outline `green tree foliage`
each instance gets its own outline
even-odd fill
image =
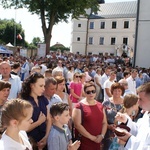
[[[12,20],[8,20],[4,19],[5,20],[0,20],[0,40],[1,44],[5,44],[9,43],[9,42],[13,44],[14,42],[14,38],[16,38],[16,45],[23,45],[24,43],[24,37],[25,39],[24,30],[22,28],[21,24],[16,23],[12,18]],[[18,39],[17,38],[17,34],[20,34],[21,35],[23,39],[22,40]],[[14,33],[16,27],[16,37],[14,37]]]
[[[32,41],[32,44],[35,46],[37,46],[38,43],[42,43],[41,39],[38,37],[34,37]]]
[[[51,36],[52,32],[53,26],[59,22],[63,21],[67,22],[67,20],[70,16],[71,13],[73,19],[74,18],[78,18],[80,14],[85,15],[86,15],[86,13],[85,9],[92,8],[92,9],[95,13],[98,9],[98,1],[96,0],[12,0],[1,0],[4,8],[12,7],[13,6],[17,8],[26,7],[31,13],[36,14],[40,17],[42,25],[42,29],[44,37],[44,41],[46,44],[46,49],[47,53],[49,52],[50,42],[52,35]]]

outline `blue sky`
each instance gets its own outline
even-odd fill
[[[37,15],[32,15],[25,9],[19,9],[15,11],[14,9],[9,10],[11,9],[4,10],[0,5],[0,19],[4,19],[4,18],[8,19],[12,19],[12,18],[16,19],[17,24],[18,23],[21,22],[22,26],[25,31],[26,41],[28,41],[30,43],[34,37],[39,37],[42,39],[43,39],[43,35],[41,27],[41,22]],[[57,42],[58,42],[68,47],[70,47],[71,37],[71,20],[69,20],[69,23],[59,23],[59,24],[54,26],[53,30],[52,35],[51,45],[53,45]],[[134,0],[105,0],[106,3],[129,1],[136,1]]]

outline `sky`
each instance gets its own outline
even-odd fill
[[[25,40],[30,43],[31,43],[34,37],[40,37],[41,40],[45,39],[43,37],[43,35],[41,25],[41,21],[37,15],[31,15],[31,13],[26,10],[28,9],[16,9],[18,10],[10,9],[3,9],[1,5],[0,8],[0,19],[15,19],[17,23],[21,23],[23,30],[24,28],[25,34]],[[63,22],[59,23],[53,27],[51,43],[51,46],[57,43],[57,42],[62,44],[67,47],[70,47],[71,39],[71,28],[72,26],[71,19],[69,19],[68,23]],[[134,0],[105,0],[105,3],[119,2],[130,1],[136,1]],[[12,42],[11,44],[13,44]]]

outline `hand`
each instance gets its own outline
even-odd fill
[[[116,127],[116,125],[114,124],[110,124],[109,126],[108,124],[108,129],[114,131]]]
[[[101,135],[97,135],[97,138],[95,142],[98,143],[100,143],[103,139]]]
[[[117,136],[118,139],[121,140],[122,144],[124,142],[125,144],[130,137],[131,137],[131,133],[130,133],[126,131],[122,132],[126,135],[124,136]]]
[[[96,142],[97,137],[92,135],[91,135],[89,139],[92,141]]]
[[[124,146],[126,142],[122,141],[124,140],[117,139],[117,143]]]
[[[74,143],[68,145],[68,150],[77,150],[80,146],[81,142],[76,140]]]
[[[115,117],[116,120],[120,122],[125,123],[127,122],[127,118],[126,115],[119,112],[118,112]]]
[[[47,142],[47,138],[45,137],[43,137],[37,144],[39,150],[42,150],[45,146]]]
[[[37,121],[38,121],[39,125],[40,125],[47,120],[46,119],[45,113],[44,115],[41,111],[40,114]]]

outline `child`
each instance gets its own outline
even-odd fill
[[[2,115],[1,119],[2,123],[2,126],[6,128],[5,132],[2,135],[2,137],[0,141],[0,149],[2,150],[2,147],[4,147],[4,150],[32,150],[31,144],[29,143],[27,135],[25,131],[27,131],[32,122],[32,118],[31,120],[33,109],[32,105],[28,102],[20,99],[15,99],[13,100],[7,101],[4,105],[2,109]]]
[[[71,137],[72,139],[70,131],[67,125],[68,122],[70,118],[69,113],[69,108],[68,104],[64,103],[56,103],[55,105],[54,103],[50,109],[50,113],[53,119],[53,123],[48,139],[48,150],[77,150],[79,148],[80,144],[79,140],[72,144]]]

